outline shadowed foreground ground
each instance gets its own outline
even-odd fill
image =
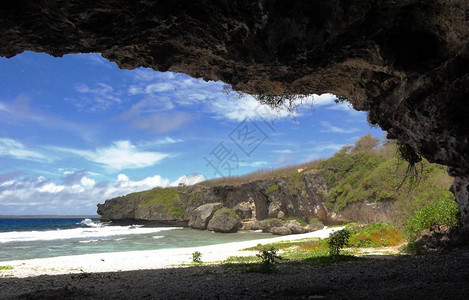
[[[220,266],[167,269],[113,273],[87,273],[71,275],[47,276],[24,278],[0,278],[0,299],[6,299],[56,299],[60,298],[70,299],[145,298],[168,299],[237,299],[241,298],[288,299],[313,299],[317,298],[336,299],[364,298],[369,299],[400,299],[404,298],[437,299],[467,299],[469,292],[469,249],[460,249],[444,253],[407,257],[382,257],[322,265],[301,265],[283,264],[275,274],[246,273],[238,269],[228,269]]]

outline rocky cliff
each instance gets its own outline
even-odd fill
[[[0,5],[0,56],[11,57],[26,50],[45,52],[55,56],[83,52],[98,52],[122,68],[150,67],[156,70],[180,72],[205,79],[221,80],[232,85],[235,90],[253,94],[268,94],[274,96],[330,92],[347,98],[355,109],[368,111],[371,122],[378,124],[394,138],[410,145],[430,161],[445,164],[456,179],[454,189],[461,211],[462,228],[469,231],[469,200],[467,194],[469,171],[469,123],[466,118],[469,112],[469,2],[465,0],[328,0],[306,1],[300,0],[182,1],[125,1],[121,0],[69,1],[42,0],[36,1],[3,1]]]
[[[325,222],[331,221],[324,206],[325,198],[327,191],[326,183],[323,177],[315,170],[298,173],[295,177],[290,176],[274,178],[265,180],[258,180],[237,186],[224,185],[209,187],[201,185],[173,188],[157,188],[147,191],[128,195],[108,200],[103,204],[98,204],[98,213],[103,221],[125,222],[130,221],[146,221],[165,224],[187,224],[196,209],[204,204],[213,203],[221,203],[222,207],[232,208],[243,221],[247,223],[257,220],[263,220],[269,218],[280,218],[297,217],[306,221],[316,217]]]
[[[269,225],[260,221],[273,219],[277,220],[271,227],[282,227],[278,220],[285,222],[294,218],[306,225],[312,221],[318,220],[324,224],[339,223],[345,221],[356,221],[367,222],[390,221],[400,225],[417,209],[428,203],[438,201],[448,196],[451,180],[442,166],[426,162],[422,163],[422,173],[417,186],[401,185],[412,180],[406,177],[406,166],[397,155],[395,142],[376,148],[378,141],[367,135],[358,140],[355,146],[337,153],[329,159],[267,172],[252,178],[247,175],[247,179],[228,178],[203,182],[196,185],[165,188],[157,188],[108,200],[103,204],[98,204],[98,213],[103,221],[124,222],[150,222],[158,224],[173,224],[188,225],[193,228],[206,229],[217,211],[223,207],[230,209],[232,215],[236,215],[229,226],[216,231],[230,232],[240,227],[247,229],[257,229]],[[294,227],[300,224],[290,224],[289,230],[302,231]],[[239,218],[241,223],[235,220]]]

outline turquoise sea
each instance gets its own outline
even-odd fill
[[[224,234],[178,227],[144,227],[139,225],[123,226],[113,226],[108,223],[101,223],[96,219],[68,218],[9,218],[0,220],[0,262],[5,261],[39,258],[96,253],[165,249],[172,248],[193,247],[274,237],[271,234],[251,231],[241,231],[237,233]]]

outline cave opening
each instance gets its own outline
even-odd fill
[[[10,59],[1,59],[2,100],[0,113],[2,117],[2,164],[8,172],[2,174],[2,184],[6,184],[2,192],[2,212],[13,214],[18,210],[30,214],[94,214],[96,203],[110,198],[159,186],[174,186],[182,182],[191,184],[207,178],[243,175],[261,169],[273,169],[328,157],[344,146],[353,144],[359,137],[370,133],[383,140],[385,134],[378,128],[369,127],[365,112],[356,112],[348,103],[336,103],[337,96],[329,94],[307,96],[293,101],[289,107],[271,108],[268,102],[261,104],[254,97],[228,91],[225,83],[195,79],[185,75],[171,72],[157,72],[149,69],[121,70],[97,54],[66,55],[62,58],[53,58],[45,54],[27,52]],[[219,143],[223,143],[241,159],[236,168],[220,172],[210,167],[206,160]],[[234,132],[244,124],[258,130],[260,142],[255,148],[244,149],[236,144]],[[34,198],[34,205],[30,205],[28,198]]]

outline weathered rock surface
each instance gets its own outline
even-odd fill
[[[303,227],[298,221],[294,220],[289,220],[284,226],[293,234],[300,234],[305,233],[307,232],[307,228]]]
[[[388,136],[405,142],[431,161],[447,165],[459,183],[466,181],[469,174],[469,104],[469,2],[465,0],[407,0],[397,1],[385,0],[251,1],[138,1],[109,0],[60,2],[52,0],[36,1],[19,1],[0,3],[0,56],[11,57],[26,50],[45,52],[55,56],[83,52],[99,52],[122,68],[132,69],[142,66],[162,71],[170,70],[208,79],[225,81],[244,93],[280,95],[330,92],[348,98],[355,109],[369,111],[369,120],[388,132]],[[467,194],[456,193],[462,211],[469,205]],[[464,226],[469,227],[468,218],[463,216]]]
[[[222,203],[208,203],[210,204],[205,204],[198,207],[194,210],[188,224],[191,228],[196,229],[206,229],[209,221],[213,216],[216,211],[222,207]]]
[[[267,220],[263,220],[259,222],[259,225],[262,231],[265,232],[271,232],[272,230],[272,228],[276,228],[284,226],[282,220],[278,219],[269,219]]]
[[[206,229],[217,232],[228,233],[237,232],[241,225],[241,220],[237,214],[231,209],[223,208],[217,211],[216,211],[214,215],[210,220]]]
[[[279,227],[275,227],[271,228],[269,232],[275,235],[288,235],[292,233],[287,227],[283,226]]]
[[[152,191],[162,190],[160,188],[127,195],[108,200],[103,204],[98,204],[98,213],[103,221],[112,221],[116,223],[143,223],[150,222],[166,224],[176,224],[198,229],[205,229],[216,211],[222,207],[231,208],[241,219],[242,229],[253,230],[261,229],[265,232],[272,232],[273,227],[282,227],[282,234],[299,233],[321,229],[324,223],[329,224],[350,220],[359,221],[388,221],[392,204],[376,203],[353,203],[338,214],[326,209],[325,204],[328,188],[325,180],[319,171],[313,169],[287,176],[258,180],[235,186],[224,185],[207,187],[202,185],[197,185],[180,188],[172,188],[175,194],[174,205],[169,207],[159,204]],[[287,219],[292,217],[308,221],[314,218],[318,219],[317,226],[298,227],[299,223],[295,221],[284,221],[277,218]]]

